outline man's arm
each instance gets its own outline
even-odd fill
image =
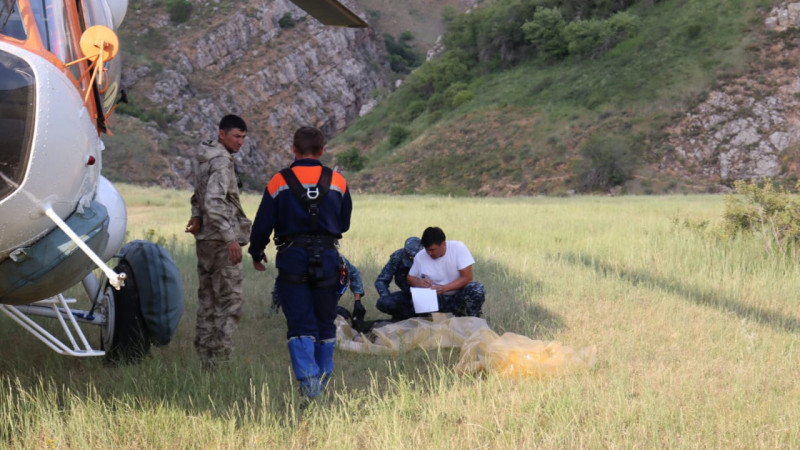
[[[391,255],[389,260],[377,277],[374,285],[380,297],[390,296],[389,287],[394,275],[395,274],[400,263],[400,258],[396,257],[396,252]]]
[[[361,275],[359,270],[351,263],[345,257],[344,260],[345,263],[349,281],[349,287],[354,296],[355,301],[359,301],[364,294],[363,283]]]
[[[447,292],[454,291],[458,290],[462,288],[472,281],[473,277],[473,269],[471,265],[459,270],[459,278],[458,278],[452,282],[445,285],[436,285],[432,286],[437,292],[437,294],[442,295]]]
[[[268,189],[265,189],[262,199],[252,225],[248,252],[253,259],[253,264],[255,269],[261,271],[266,269],[261,261],[266,261],[266,257],[264,251],[269,243],[269,238],[272,233],[274,224],[274,201]]]

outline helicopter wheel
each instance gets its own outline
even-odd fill
[[[102,329],[101,334],[106,363],[115,364],[135,363],[140,361],[148,354],[150,347],[150,341],[141,311],[138,291],[131,267],[128,262],[123,260],[113,270],[118,273],[123,272],[127,275],[124,285],[118,291],[107,283],[105,288],[104,303],[107,323]]]

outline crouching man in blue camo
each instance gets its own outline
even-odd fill
[[[390,256],[389,260],[380,273],[375,282],[375,287],[379,295],[376,306],[378,310],[391,316],[393,321],[403,320],[414,316],[414,310],[407,278],[416,254],[422,250],[422,245],[419,237],[409,237],[405,242],[404,247],[393,252]],[[389,286],[393,279],[400,291],[390,292]]]
[[[254,221],[249,250],[256,270],[264,271],[265,250],[273,231],[277,248],[276,265],[279,274],[276,283],[278,296],[287,324],[287,344],[294,373],[300,384],[301,393],[310,398],[320,396],[333,373],[336,330],[335,321],[338,300],[337,287],[341,273],[341,261],[336,242],[350,227],[352,200],[343,176],[322,165],[319,159],[324,152],[325,138],[321,131],[312,127],[302,127],[295,132],[293,141],[294,163],[271,178],[264,193]]]
[[[220,120],[217,140],[204,142],[199,146],[193,166],[194,172],[194,192],[191,198],[192,215],[185,230],[195,236],[198,278],[198,306],[194,344],[204,369],[210,369],[217,363],[228,360],[232,349],[232,336],[237,327],[242,311],[242,246],[248,243],[251,223],[247,218],[240,204],[238,183],[233,156],[243,145],[247,130],[245,122],[239,116],[229,115]]]
[[[437,227],[429,227],[423,233],[421,242],[425,250],[416,255],[408,276],[408,282],[411,286],[435,289],[437,293],[439,312],[447,312],[459,316],[469,316],[480,317],[482,308],[485,298],[485,287],[480,283],[472,281],[473,277],[472,267],[475,261],[467,247],[460,241],[447,240],[443,231]]]

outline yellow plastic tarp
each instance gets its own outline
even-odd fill
[[[501,337],[492,331],[484,319],[472,317],[454,317],[449,314],[433,313],[431,319],[414,318],[386,325],[372,330],[370,338],[353,330],[344,318],[337,316],[337,345],[344,350],[368,354],[393,355],[416,348],[429,349],[448,347],[460,347],[461,351],[457,369],[464,372],[473,372],[483,370],[492,370],[502,375],[514,377],[539,377],[559,374],[576,368],[592,366],[596,359],[596,346],[591,346],[576,350],[557,341],[534,340],[514,333],[504,333]]]

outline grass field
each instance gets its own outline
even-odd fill
[[[4,317],[0,318],[0,447],[25,448],[625,448],[637,447],[800,448],[800,349],[799,268],[793,259],[767,256],[758,238],[721,239],[708,230],[720,223],[725,201],[722,196],[600,197],[488,199],[433,197],[354,196],[353,226],[344,239],[342,251],[360,269],[365,280],[368,319],[379,318],[372,283],[391,252],[429,225],[440,225],[450,238],[466,242],[476,259],[475,277],[487,286],[485,317],[498,334],[507,331],[577,347],[597,345],[597,364],[591,368],[548,380],[508,379],[489,373],[466,375],[454,371],[459,350],[413,351],[393,358],[338,352],[331,393],[302,410],[289,367],[283,316],[267,316],[274,267],[262,275],[246,264],[245,313],[236,336],[235,359],[224,372],[203,373],[192,349],[196,282],[192,240],[182,231],[189,214],[188,192],[121,186],[129,208],[130,239],[148,237],[162,241],[183,271],[187,308],[175,340],[136,366],[105,367],[100,359],[74,359],[55,355]],[[246,211],[253,216],[259,197],[245,195]],[[342,303],[350,309],[353,300],[348,294]]]

